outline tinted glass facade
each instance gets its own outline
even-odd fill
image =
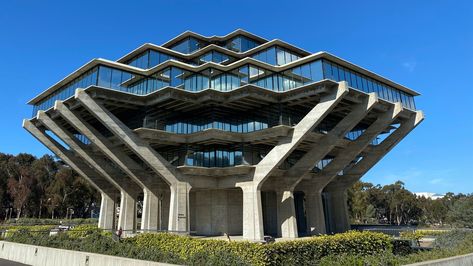
[[[300,59],[300,56],[285,49],[278,46],[274,46],[274,47],[269,48],[258,53],[251,57],[255,59],[272,65],[284,65],[292,62],[296,60]]]
[[[168,67],[149,76],[145,76],[107,66],[96,66],[54,92],[33,106],[33,116],[40,110],[45,110],[53,106],[55,100],[63,100],[73,96],[75,89],[87,87],[93,85],[140,95],[147,94],[168,86],[195,92],[207,89],[213,89],[221,91],[230,91],[249,84],[273,91],[283,92],[325,79],[337,81],[347,81],[350,87],[368,93],[374,92],[382,99],[392,102],[401,102],[403,107],[415,110],[415,104],[413,96],[377,80],[326,59],[315,59],[314,61],[302,64],[280,72],[275,72],[249,64],[237,67],[224,72],[214,68],[208,68],[198,72],[189,71],[176,67]],[[300,55],[278,46],[274,46],[251,55],[255,59],[276,66],[285,65],[299,59]],[[149,69],[171,59],[185,61],[155,50],[147,50],[135,56],[126,63],[132,66],[144,69]],[[208,62],[227,64],[236,60],[220,52],[210,51],[183,63],[198,65]],[[217,44],[238,52],[244,52],[261,44],[243,36],[238,36],[228,41]],[[203,43],[193,37],[188,37],[173,46],[172,49],[183,53],[191,53],[203,47]]]
[[[145,69],[151,68],[155,66],[171,59],[178,61],[180,61],[179,59],[174,57],[157,51],[151,50],[147,50],[127,62],[126,64],[136,67],[140,68]]]
[[[256,47],[260,45],[260,43],[243,36],[238,36],[227,42],[225,46],[228,49],[237,52],[245,52]]]
[[[197,39],[190,37],[188,37],[178,43],[170,48],[172,50],[185,54],[189,54],[202,48],[203,46]]]

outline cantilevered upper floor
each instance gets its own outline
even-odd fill
[[[326,52],[311,53],[276,39],[270,41],[242,30],[237,30],[227,35],[207,37],[191,32],[185,32],[160,46],[152,44],[145,44],[116,61],[95,58],[28,102],[33,108],[33,117],[40,110],[46,110],[52,107],[56,100],[64,100],[73,96],[75,89],[96,86],[111,90],[116,90],[137,95],[146,95],[167,87],[171,87],[193,92],[208,90],[229,91],[250,85],[277,92],[283,92],[324,80],[347,81],[351,88],[365,92],[376,92],[379,98],[392,102],[400,102],[404,108],[416,110],[414,96],[420,95],[417,92]]]

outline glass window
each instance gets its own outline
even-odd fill
[[[99,69],[99,77],[98,86],[105,87],[110,87],[111,81],[111,76],[112,72],[110,68],[102,66],[100,66]]]

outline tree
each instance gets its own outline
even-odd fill
[[[451,209],[448,213],[448,220],[454,225],[458,227],[462,227],[473,228],[473,195],[468,196],[464,196],[455,201]]]

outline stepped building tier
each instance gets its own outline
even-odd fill
[[[280,40],[267,40],[243,30],[237,30],[227,35],[207,37],[188,31],[161,45],[145,44],[116,61],[95,58],[28,102],[33,106],[33,117],[22,122],[24,128],[96,188],[101,194],[99,227],[107,229],[123,228],[124,232],[161,230],[196,235],[242,235],[245,239],[262,240],[265,235],[288,238],[309,235],[342,232],[350,229],[345,192],[424,119],[423,113],[416,110],[414,99],[417,92],[326,52],[310,53]]]

